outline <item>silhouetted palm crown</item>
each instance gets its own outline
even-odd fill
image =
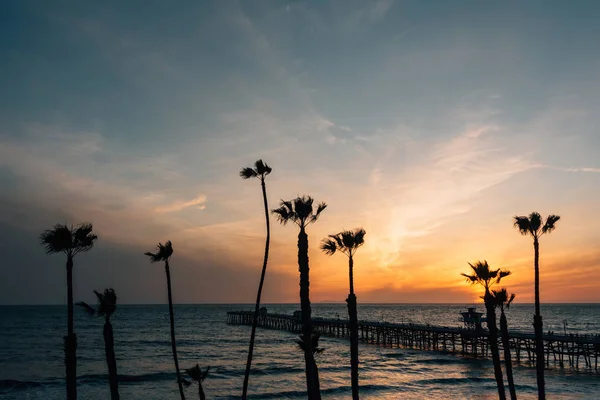
[[[509,295],[506,288],[503,288],[499,290],[492,290],[492,296],[495,301],[496,306],[501,307],[502,309],[506,308],[510,308],[510,305],[514,299],[516,295],[514,293]]]
[[[333,255],[336,251],[340,251],[348,256],[352,256],[358,248],[364,244],[364,237],[366,233],[365,229],[360,228],[353,231],[346,230],[334,235],[328,235],[329,239],[325,239],[322,241],[321,248],[327,255]]]
[[[96,308],[92,307],[84,302],[78,302],[77,304],[85,309],[90,315],[95,316],[101,316],[109,319],[116,310],[117,304],[117,298],[116,294],[112,288],[108,289],[105,289],[103,293],[100,293],[94,289],[94,293],[98,299],[98,304]]]
[[[66,225],[60,224],[56,224],[53,229],[44,231],[40,236],[40,242],[44,247],[47,254],[62,253],[73,256],[81,252],[88,252],[93,246],[98,237],[92,233],[93,227],[91,223],[83,223],[74,228],[70,228]]]
[[[507,276],[512,272],[508,271],[502,271],[501,269],[491,270],[487,262],[488,261],[479,261],[474,264],[468,263],[473,272],[472,276],[461,272],[461,275],[465,277],[467,282],[474,284],[478,283],[488,289],[494,284],[499,283],[501,279]]]
[[[552,232],[555,228],[555,224],[561,217],[557,215],[549,215],[544,222],[540,214],[536,212],[532,212],[529,216],[514,216],[514,226],[517,227],[522,235],[530,235],[537,238],[546,233]]]
[[[264,177],[268,175],[272,172],[272,168],[270,167],[260,159],[255,162],[254,168],[247,167],[242,169],[240,172],[240,176],[244,179],[257,178],[264,180]]]
[[[312,334],[311,339],[311,346],[313,354],[321,353],[325,350],[324,348],[320,348],[319,345],[320,333],[316,332]],[[299,338],[299,340],[295,340],[301,350],[305,351],[304,335],[300,333]]]
[[[161,243],[158,244],[156,253],[146,252],[145,255],[149,256],[152,263],[157,262],[165,261],[169,261],[169,260],[173,253],[173,250],[171,241],[167,241],[164,245]]]
[[[186,373],[192,378],[192,380],[196,382],[201,383],[205,380],[209,372],[210,368],[211,367],[207,367],[205,371],[203,372],[197,363],[195,366],[189,369],[186,369]],[[191,383],[189,382],[185,381],[183,382],[188,385]]]
[[[321,212],[327,207],[326,203],[322,202],[317,205],[316,212],[313,207],[314,199],[309,196],[302,196],[290,201],[281,201],[279,208],[272,210],[273,213],[277,215],[278,221],[284,225],[290,221],[303,228],[317,220]]]

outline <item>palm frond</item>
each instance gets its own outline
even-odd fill
[[[511,294],[509,299],[507,300],[506,305],[507,308],[510,308],[511,303],[512,303],[516,296],[514,293],[512,294]]]
[[[502,288],[500,289],[491,291],[491,294],[494,299],[496,306],[498,306],[504,309],[504,307],[509,308],[516,295],[514,294],[509,295],[507,290],[506,288]]]
[[[150,258],[151,263],[163,261],[168,261],[173,253],[173,249],[171,241],[167,241],[164,245],[160,242],[156,247],[156,253],[147,252],[143,253]]]
[[[150,258],[150,262],[152,263],[161,261],[158,256],[158,254],[153,253],[149,252],[145,252],[144,255],[148,256]]]
[[[354,237],[354,232],[346,230],[341,232],[338,235],[343,246],[344,247],[350,250],[354,248],[355,244]]]
[[[313,354],[318,353],[320,353],[325,350],[320,348],[319,349],[319,345],[320,333],[316,332],[312,334],[311,339],[311,345]],[[303,334],[300,334],[298,340],[297,338],[296,342],[301,350],[305,351],[305,339]]]
[[[477,282],[478,281],[478,277],[475,275],[470,275],[463,273],[460,274],[464,277],[465,277],[467,282],[473,284]]]
[[[339,234],[331,235],[330,234],[330,238],[332,238],[335,242],[337,246],[340,250],[344,248],[344,244],[340,234],[338,233]]]
[[[310,223],[311,219],[313,216],[313,205],[314,199],[310,196],[303,195],[302,197],[297,197],[292,201],[295,212],[301,224]]]
[[[99,293],[97,290],[93,290],[93,292],[96,296],[100,305],[102,305],[104,302],[103,294]]]
[[[532,212],[529,216],[530,227],[531,231],[536,233],[539,231],[542,226],[542,219],[541,215],[537,212]]]
[[[86,303],[84,302],[77,302],[76,305],[82,307],[86,313],[90,314],[88,315],[94,316],[98,315],[98,311]]]
[[[117,305],[117,297],[115,291],[111,288],[107,288],[109,289],[105,289],[103,293],[100,293],[94,290],[99,302],[99,306],[98,311],[103,316],[109,317],[116,311]]]
[[[82,252],[86,252],[92,249],[96,240],[98,239],[98,236],[92,233],[93,231],[93,225],[90,223],[82,223],[74,229],[72,234],[73,238],[72,241],[74,250],[73,253],[76,254]]]
[[[271,210],[271,213],[276,215],[277,219],[282,225],[286,225],[289,221],[294,221],[295,217],[285,205],[282,205],[282,206],[276,209]],[[284,203],[282,200],[282,204]]]
[[[67,225],[57,224],[52,229],[46,230],[39,236],[39,242],[44,248],[47,254],[50,254],[62,252],[69,252],[73,247],[71,230]]]
[[[511,274],[511,272],[509,271],[498,269],[492,270],[486,260],[482,261],[478,261],[474,264],[468,263],[472,270],[474,274],[470,275],[463,273],[460,274],[464,276],[469,283],[473,284],[477,283],[481,285],[486,288],[489,288],[496,283],[500,282],[501,279]]]
[[[304,195],[295,198],[295,199],[288,201],[281,200],[279,208],[270,211],[277,216],[278,221],[284,225],[291,221],[303,228],[309,224],[316,221],[320,213],[327,206],[323,203],[318,205],[317,212],[313,214],[313,206],[314,198]]]
[[[355,247],[359,247],[363,245],[364,243],[364,238],[366,234],[366,232],[363,228],[359,228],[355,230],[354,235]]]
[[[247,167],[244,167],[239,173],[240,177],[244,179],[249,179],[255,177],[257,177],[257,174],[255,170],[251,168]]]
[[[499,269],[497,274],[496,281],[494,282],[498,283],[500,282],[502,278],[509,276],[511,273],[511,271],[505,270],[501,270]]]
[[[262,177],[263,177],[270,174],[272,171],[272,169],[268,164],[264,163],[262,159],[260,159],[255,162],[255,169],[256,173]]]
[[[548,233],[552,232],[555,228],[555,225],[558,220],[560,220],[560,216],[556,215],[549,215],[546,219],[546,221],[542,229],[542,233]]]
[[[310,218],[310,222],[313,223],[317,221],[321,213],[327,206],[327,204],[323,202],[322,202],[318,204],[317,209],[317,210],[314,215]]]
[[[364,237],[366,233],[364,229],[358,228],[353,231],[348,230],[344,230],[336,234],[328,235],[329,239],[324,239],[322,243],[328,242],[328,247],[333,246],[338,250],[349,256],[352,256],[355,250],[364,244]],[[326,250],[323,247],[322,250]]]
[[[198,364],[189,369],[186,369],[186,373],[193,379],[193,381],[201,383],[205,380],[209,372],[210,368],[210,366],[207,367],[205,371],[202,371]]]
[[[333,240],[329,239],[323,239],[322,243],[321,244],[321,249],[324,253],[328,255],[334,255],[337,249],[336,243]]]
[[[514,219],[514,225],[519,231],[522,235],[526,235],[531,233],[530,224],[528,217],[524,216],[515,216]]]

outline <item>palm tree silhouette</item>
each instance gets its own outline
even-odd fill
[[[528,216],[514,216],[514,225],[522,235],[529,235],[533,237],[534,241],[535,300],[534,330],[535,334],[536,352],[536,374],[538,389],[538,399],[545,399],[544,359],[543,330],[543,323],[540,311],[539,284],[539,238],[546,233],[551,233],[555,228],[555,224],[561,217],[557,215],[549,215],[544,222],[539,213],[533,212]]]
[[[513,376],[512,363],[511,357],[509,336],[508,332],[507,319],[505,313],[505,309],[509,309],[511,304],[515,297],[515,294],[509,295],[506,288],[503,288],[499,290],[492,290],[492,296],[497,307],[499,307],[501,311],[500,322],[500,327],[503,346],[505,366],[508,384],[511,397],[511,400],[515,400],[517,399]]]
[[[313,338],[311,314],[308,247],[308,237],[306,233],[306,227],[311,224],[317,221],[321,213],[327,206],[325,203],[319,203],[315,211],[313,207],[314,199],[309,196],[302,196],[289,201],[281,201],[279,208],[272,210],[273,213],[277,215],[278,221],[284,225],[291,221],[300,228],[298,236],[298,261],[300,276],[300,290],[301,316],[303,329],[300,338],[300,347],[304,350],[308,398],[311,400],[321,399],[318,369],[314,359]]]
[[[206,378],[209,372],[210,368],[208,366],[204,372],[203,372],[197,363],[195,366],[189,369],[186,369],[186,372],[191,379],[198,384],[198,392],[200,400],[207,400],[203,389],[202,383]],[[189,386],[193,383],[184,379],[183,382],[186,386]]]
[[[266,271],[268,259],[270,239],[270,227],[267,196],[266,192],[265,177],[271,173],[272,169],[260,159],[255,162],[254,168],[247,167],[240,170],[240,175],[243,179],[258,178],[261,183],[266,224],[266,239],[264,257],[261,275],[256,299],[255,308],[250,341],[247,361],[243,385],[242,399],[246,400],[254,346],[255,340],[255,334],[257,326],[261,297]]]
[[[108,371],[111,396],[111,400],[119,400],[117,367],[114,346],[114,338],[112,325],[110,319],[112,315],[116,310],[117,304],[117,297],[113,289],[105,289],[103,293],[94,290],[94,293],[98,299],[98,305],[96,309],[84,302],[78,302],[77,305],[83,307],[86,312],[93,316],[105,317],[105,322],[103,332],[105,347],[105,352]]]
[[[353,231],[343,231],[337,234],[331,235],[322,241],[321,249],[328,255],[332,255],[339,251],[349,257],[349,287],[350,292],[348,296],[347,303],[349,317],[350,327],[351,357],[351,376],[352,394],[353,400],[359,399],[358,367],[359,363],[358,356],[358,331],[357,300],[354,291],[353,266],[353,257],[358,248],[364,244],[364,237],[366,233],[364,229],[360,228]]]
[[[92,233],[93,227],[91,223],[82,223],[74,228],[72,225],[69,229],[68,225],[56,224],[52,229],[44,231],[39,238],[41,246],[43,245],[47,254],[64,253],[67,257],[66,267],[67,271],[67,288],[68,334],[64,338],[64,344],[66,372],[66,382],[67,400],[77,400],[76,374],[77,360],[76,358],[77,338],[74,332],[73,315],[73,259],[77,254],[91,250],[98,237]]]
[[[164,262],[167,281],[168,293],[170,324],[171,342],[173,355],[176,371],[178,385],[180,393],[181,399],[185,400],[181,376],[178,362],[176,346],[174,316],[172,298],[171,282],[169,261],[173,253],[173,250],[171,241],[167,241],[164,245],[162,243],[158,243],[156,253],[146,252],[145,255],[149,256],[151,263],[160,262]]]
[[[474,284],[479,284],[484,287],[485,292],[483,297],[487,314],[487,321],[489,332],[489,342],[493,361],[495,377],[497,384],[499,396],[500,400],[505,400],[506,398],[498,346],[498,331],[496,322],[495,305],[490,290],[491,286],[499,282],[503,278],[510,275],[510,271],[503,271],[499,269],[491,270],[487,261],[478,261],[474,264],[468,263],[472,270],[472,274],[470,275],[463,273],[460,274],[465,277],[467,282]]]

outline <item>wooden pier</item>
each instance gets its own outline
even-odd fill
[[[382,346],[451,352],[473,357],[486,357],[490,356],[488,331],[484,330],[474,330],[461,328],[411,324],[400,324],[381,322],[359,321],[359,337],[362,342]],[[545,361],[548,367],[552,364],[562,368],[569,367],[575,369],[583,368],[598,373],[598,360],[600,352],[600,335],[568,335],[544,334]],[[513,359],[518,363],[535,363],[535,341],[533,333],[511,332],[509,341]],[[291,315],[262,313],[258,316],[258,327],[301,333],[301,320]],[[313,318],[313,330],[323,336],[343,338],[349,338],[349,324],[347,320],[335,319]],[[232,311],[227,313],[227,323],[234,325],[252,325],[253,311]],[[502,350],[502,343],[499,338],[499,345]]]

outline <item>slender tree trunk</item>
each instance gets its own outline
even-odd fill
[[[67,254],[67,262],[66,266],[67,272],[67,283],[68,297],[67,301],[68,313],[68,335],[64,338],[66,374],[66,380],[67,400],[77,400],[76,375],[76,356],[77,340],[76,335],[74,332],[74,327],[73,278],[73,258],[72,254]]]
[[[185,400],[185,397],[183,389],[183,385],[180,372],[177,355],[175,335],[174,316],[172,299],[171,282],[169,265],[168,261],[165,261],[165,268],[167,280],[169,309],[170,323],[171,342],[173,355],[176,371],[177,379],[180,395],[182,400]]]
[[[206,397],[203,389],[202,382],[198,381],[198,387],[199,399],[202,400],[206,400]]]
[[[111,400],[119,400],[118,383],[117,367],[115,354],[114,347],[114,339],[112,326],[109,318],[106,318],[104,328],[104,332],[105,352],[107,365],[109,378],[110,391],[111,395]]]
[[[487,314],[487,321],[489,332],[489,340],[493,363],[495,377],[497,384],[498,392],[500,400],[505,400],[506,397],[499,353],[498,338],[498,330],[497,328],[495,311],[493,301],[488,289],[486,287],[486,292],[484,298]]]
[[[511,400],[517,400],[517,397],[514,383],[512,366],[512,362],[510,348],[510,344],[507,324],[507,320],[503,309],[501,311],[500,324],[503,344],[504,358],[506,369],[507,380],[508,382]]]
[[[535,281],[535,304],[534,327],[536,350],[536,374],[538,390],[538,398],[541,400],[545,400],[545,386],[544,369],[545,365],[544,356],[543,331],[543,323],[540,308],[539,281],[539,243],[538,238],[534,235],[534,259]]]
[[[301,227],[298,237],[298,260],[300,275],[300,296],[302,319],[302,326],[307,384],[307,392],[309,400],[321,400],[318,370],[314,357],[312,345],[312,333],[311,306],[309,294],[309,269],[308,246],[308,238],[306,233],[304,227]]]
[[[353,400],[359,400],[359,391],[358,368],[359,364],[358,355],[358,328],[357,305],[357,300],[354,293],[353,274],[353,259],[351,254],[349,260],[349,271],[350,293],[347,300],[350,328],[351,364],[351,376],[352,396]]]
[[[256,301],[249,348],[243,387],[242,399],[245,400],[247,397],[247,392],[252,360],[255,340],[255,334],[257,326],[262,292],[266,271],[268,259],[270,239],[270,227],[266,189],[264,179],[262,179],[261,183],[263,198],[266,223],[266,240],[263,264]]]

